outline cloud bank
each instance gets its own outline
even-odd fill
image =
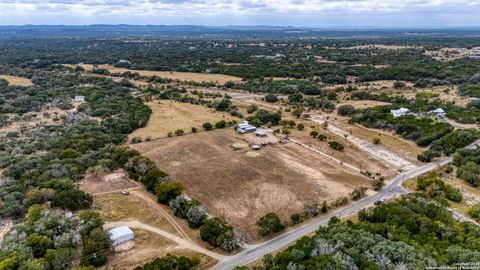
[[[384,26],[388,27],[419,26],[465,26],[480,25],[480,0],[471,1],[465,0],[334,0],[235,0],[231,1],[221,0],[145,0],[141,1],[117,0],[0,0],[0,24],[4,25],[13,24],[84,24],[107,23],[150,24],[195,24],[218,25],[242,25],[255,24],[278,25],[321,26]]]

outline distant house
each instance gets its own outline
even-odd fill
[[[84,102],[85,101],[85,97],[83,96],[75,96],[74,99],[75,102]]]
[[[437,109],[430,111],[429,112],[429,113],[441,118],[444,118],[446,116],[446,112],[441,108],[437,108]]]
[[[263,130],[257,130],[256,132],[255,130],[255,135],[258,137],[266,137],[267,135],[265,131]]]
[[[406,115],[410,114],[410,110],[406,108],[401,108],[397,110],[390,110],[390,111],[394,118],[400,117]]]
[[[110,230],[109,229],[110,240],[112,241],[112,245],[115,246],[120,244],[134,239],[134,234],[132,230],[129,227],[125,226],[120,226],[122,227],[117,227]]]
[[[249,146],[254,150],[260,150],[261,148],[261,146],[257,144],[253,144]]]
[[[256,127],[252,125],[250,125],[248,121],[243,121],[245,122],[236,125],[236,130],[237,132],[242,134],[247,133],[254,132],[256,131]]]

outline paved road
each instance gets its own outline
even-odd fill
[[[288,245],[298,239],[309,234],[313,233],[321,226],[327,225],[330,218],[334,216],[340,218],[344,216],[352,214],[374,203],[375,201],[383,199],[396,194],[409,193],[401,185],[405,180],[416,177],[433,170],[439,166],[442,166],[451,162],[453,157],[449,157],[444,159],[426,164],[396,176],[390,182],[388,186],[381,191],[369,197],[363,199],[355,203],[316,219],[309,223],[261,244],[248,246],[247,248],[235,255],[223,259],[212,269],[219,270],[230,270],[239,265],[246,265],[261,258],[265,255],[273,252]],[[468,148],[472,148],[480,144],[480,139],[469,146]],[[458,216],[460,214],[455,211],[454,215]]]

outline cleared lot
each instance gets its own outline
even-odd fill
[[[129,69],[123,68],[119,68],[109,65],[100,65],[97,67],[105,69],[112,73],[122,73],[127,72],[138,73],[142,76],[157,76],[174,80],[186,81],[205,82],[217,82],[222,84],[228,81],[241,81],[241,78],[233,76],[221,74],[196,73],[192,72],[184,72],[162,71],[136,70]],[[89,70],[93,70],[93,65],[89,64],[80,64],[84,69]],[[71,67],[76,65],[65,65]]]
[[[152,138],[165,138],[169,132],[174,133],[176,129],[181,129],[186,132],[191,132],[191,128],[194,127],[201,131],[203,123],[210,122],[213,124],[218,121],[223,120],[227,121],[237,119],[231,116],[227,113],[216,112],[212,109],[197,105],[167,100],[158,101],[148,102],[147,105],[152,109],[153,113],[148,122],[146,127],[138,129],[129,135],[130,138],[135,137],[142,137],[144,140],[148,135]]]
[[[2,78],[8,81],[10,85],[26,86],[30,86],[33,85],[32,81],[29,79],[22,77],[6,75],[0,75],[0,78]]]
[[[276,212],[284,220],[289,219],[291,214],[302,210],[305,203],[327,201],[341,196],[345,196],[357,185],[370,186],[369,180],[347,170],[338,164],[327,162],[318,155],[292,143],[281,145],[268,146],[259,151],[250,150],[247,146],[243,148],[238,148],[244,141],[237,139],[233,131],[212,131],[190,136],[184,136],[132,145],[132,147],[151,159],[161,168],[184,184],[188,195],[198,199],[207,206],[213,215],[222,216],[233,225],[244,229],[255,239],[259,239],[255,224],[258,218],[269,212]]]

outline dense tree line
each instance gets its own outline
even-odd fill
[[[457,263],[477,262],[480,258],[478,235],[480,232],[478,227],[470,223],[458,223],[445,208],[419,195],[409,195],[395,201],[381,204],[372,209],[361,211],[358,215],[359,221],[355,223],[351,221],[340,222],[336,219],[331,221],[328,227],[320,227],[314,236],[307,236],[300,239],[293,245],[275,255],[268,255],[264,257],[262,266],[253,269],[416,269],[446,265],[453,266]],[[236,267],[237,270],[248,269],[247,267]]]

